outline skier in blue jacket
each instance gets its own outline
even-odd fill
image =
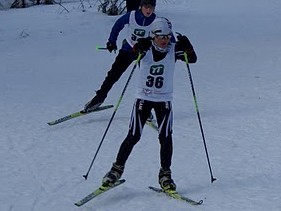
[[[150,27],[156,16],[154,12],[156,4],[156,0],[141,0],[140,9],[129,12],[120,17],[115,23],[112,28],[107,44],[107,48],[109,52],[116,51],[117,49],[117,44],[116,44],[118,36],[121,30],[126,26],[128,30],[127,35],[123,42],[122,46],[111,68],[108,72],[106,77],[101,86],[99,90],[96,91],[95,97],[84,106],[85,112],[89,112],[97,108],[103,103],[106,98],[108,93],[114,84],[117,81],[130,65],[137,57],[133,52],[133,45],[137,42],[139,38],[144,38],[149,37]]]

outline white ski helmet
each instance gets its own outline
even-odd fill
[[[159,17],[161,18],[156,18],[153,22],[151,26],[151,37],[154,37],[156,35],[172,35],[172,26],[171,22],[167,19],[163,17]]]

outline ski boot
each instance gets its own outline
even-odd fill
[[[99,107],[104,101],[106,99],[103,97],[99,97],[101,96],[96,95],[92,100],[85,104],[84,109],[85,112],[89,112],[93,111]]]
[[[124,166],[120,166],[114,163],[113,164],[113,165],[110,171],[107,173],[106,174],[103,178],[102,182],[102,186],[111,186],[117,181],[120,179],[122,174],[124,170]]]
[[[159,182],[160,186],[164,192],[176,192],[176,185],[171,177],[171,170],[169,169],[165,169],[165,171],[162,167],[159,172]]]

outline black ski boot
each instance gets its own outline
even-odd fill
[[[163,190],[164,191],[176,191],[176,185],[171,177],[171,170],[169,169],[165,169],[165,171],[162,167],[159,172],[159,183],[161,187]]]
[[[96,95],[92,100],[87,103],[86,104],[84,107],[84,111],[86,112],[90,112],[96,109],[104,102],[105,98],[106,97],[103,97]]]
[[[121,178],[121,176],[124,170],[124,166],[120,166],[115,164],[114,162],[113,165],[111,169],[104,177],[102,181],[102,185],[105,186],[110,186],[112,185]]]

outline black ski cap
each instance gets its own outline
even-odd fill
[[[140,6],[146,5],[150,5],[155,7],[156,5],[156,0],[141,0]]]

